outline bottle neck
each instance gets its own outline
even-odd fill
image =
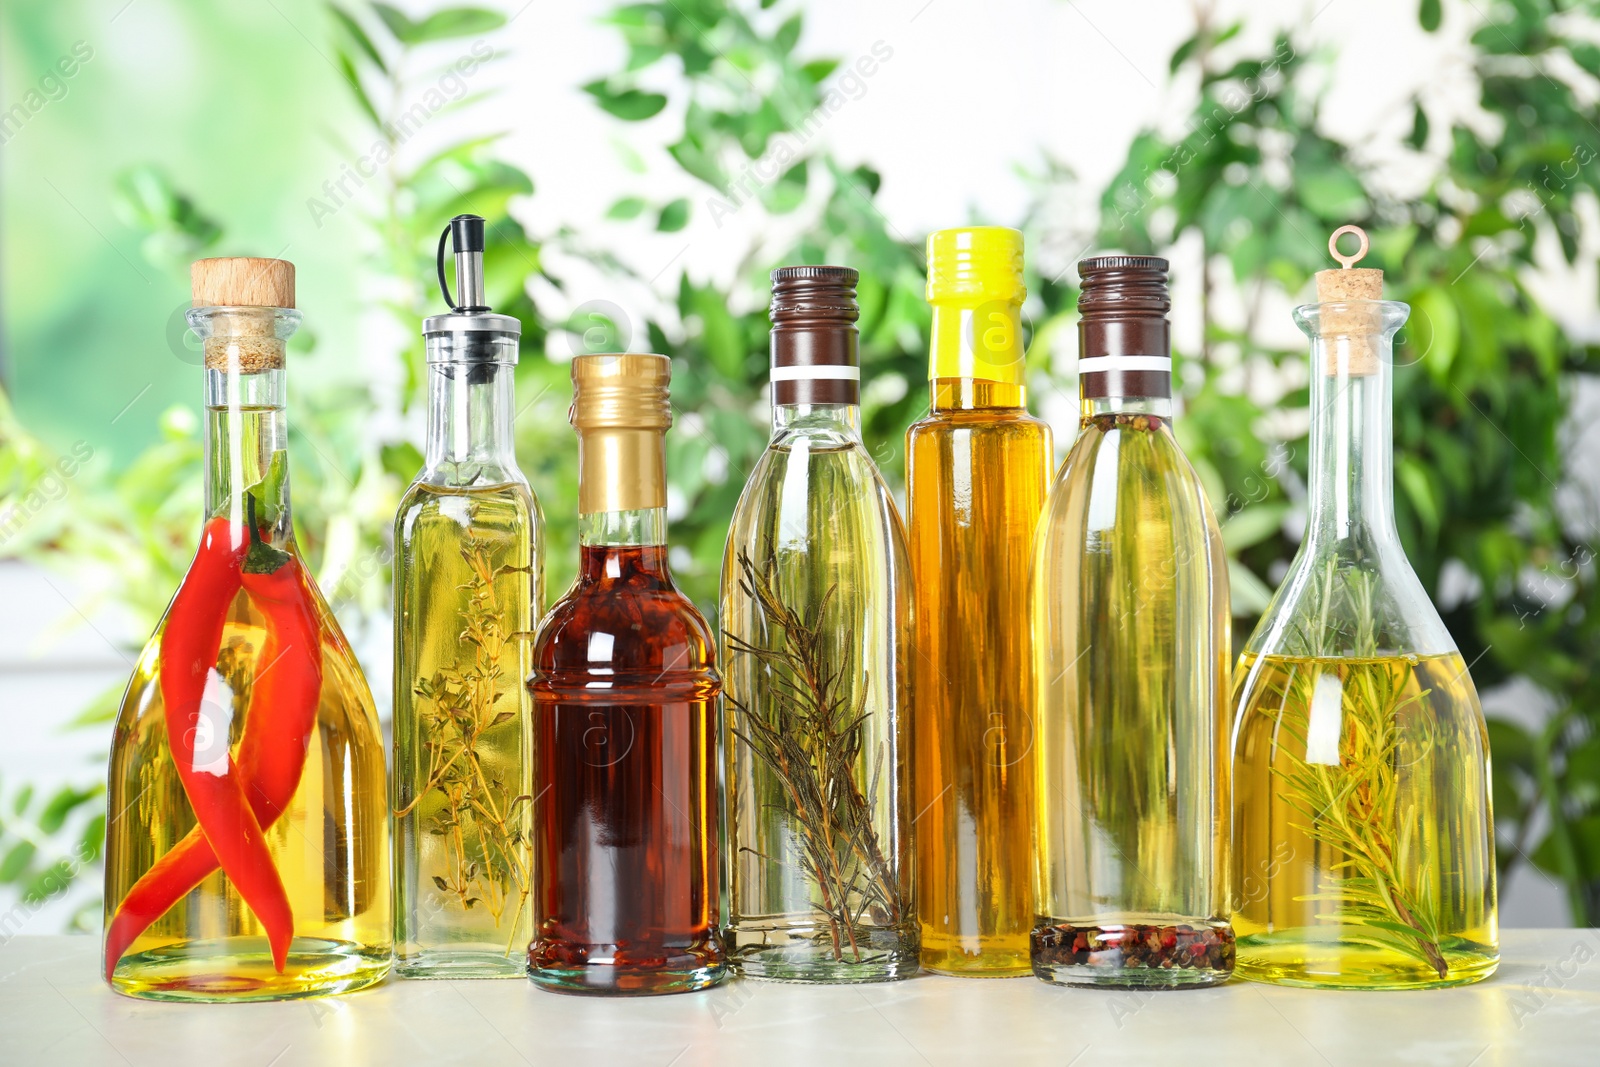
[[[1174,410],[1173,402],[1170,396],[1146,396],[1142,397],[1082,397],[1080,404],[1081,420],[1086,423],[1096,417],[1121,414],[1150,416],[1170,421]]]
[[[859,404],[775,404],[772,409],[772,444],[777,445],[800,438],[831,445],[841,445],[861,442],[861,410]]]
[[[672,587],[667,545],[667,520],[665,506],[632,510],[599,512],[579,515],[580,556],[579,582],[588,584],[631,578],[643,579],[647,584],[663,588]]]
[[[421,479],[431,484],[458,487],[523,481],[515,461],[513,431],[513,366],[499,363],[429,363],[428,419],[425,467]]]
[[[1019,303],[1007,299],[983,302],[942,302],[933,305],[930,352],[930,393],[933,410],[969,410],[983,408],[1021,408],[1026,404],[1025,365]]]
[[[1336,374],[1324,373],[1330,366],[1321,338],[1312,342],[1311,422],[1309,469],[1310,508],[1306,538],[1308,546],[1336,547],[1374,541],[1399,541],[1393,514],[1391,395],[1391,365],[1387,352],[1364,374],[1350,374],[1342,364]]]
[[[282,453],[276,477],[280,482],[270,487],[283,512],[275,527],[288,535],[287,430],[284,395],[284,372],[280,367],[252,373],[207,368],[205,372],[205,407],[204,446],[207,458],[205,473],[205,507],[207,517],[226,515],[237,529],[242,529],[247,517],[245,491],[270,480],[274,454]]]

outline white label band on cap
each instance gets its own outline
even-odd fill
[[[1080,374],[1088,373],[1153,371],[1170,373],[1172,369],[1171,356],[1141,355],[1118,355],[1084,358],[1078,360],[1078,370]]]
[[[772,381],[815,380],[843,380],[860,382],[860,368],[856,366],[834,365],[801,365],[801,366],[772,367],[770,377]]]

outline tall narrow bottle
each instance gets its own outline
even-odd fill
[[[718,940],[717,700],[720,688],[710,630],[688,599],[675,588],[668,565],[664,436],[671,421],[668,393],[670,362],[660,355],[582,355],[573,360],[574,398],[570,416],[579,436],[580,570],[574,585],[551,610],[539,630],[530,685],[535,703],[535,907],[528,975],[541,986],[573,993],[642,994],[685,992],[715,984],[727,974],[726,958]]]
[[[1040,788],[1037,925],[1032,936],[1033,972],[1044,981],[1080,985],[1161,986],[1214,983],[1230,977],[1234,950],[1226,901],[1228,667],[1231,656],[1227,567],[1218,526],[1198,477],[1172,435],[1171,359],[1165,259],[1110,255],[1080,262],[1080,432],[1052,487],[1036,539],[1032,594]]]
[[[512,436],[513,380],[521,330],[517,319],[490,311],[482,292],[483,219],[468,215],[451,220],[457,283],[455,299],[443,292],[451,311],[423,323],[429,372],[426,463],[401,501],[395,522],[394,853],[396,973],[408,978],[521,977],[530,930],[532,880],[531,701],[524,683],[531,666],[532,631],[542,602],[543,523],[536,500],[516,463]]]
[[[284,404],[285,341],[298,325],[292,263],[235,257],[195,262],[190,325],[203,340],[205,387],[205,516],[196,557],[136,666],[117,718],[110,757],[106,841],[104,971],[114,991],[141,998],[186,1001],[270,1000],[341,992],[377,983],[389,970],[391,940],[384,740],[363,673],[299,553],[290,521]]]
[[[927,295],[933,309],[929,415],[907,431],[909,545],[915,609],[913,690],[918,702],[912,717],[915,870],[923,965],[939,973],[1010,977],[1029,973],[1029,933],[1034,924],[1033,837],[1036,814],[1032,669],[1027,599],[1032,540],[1045,497],[1052,453],[1050,429],[1027,413],[1020,307],[1024,298],[1021,233],[986,227],[939,231],[929,236]]]
[[[1410,313],[1406,304],[1382,300],[1382,271],[1344,268],[1317,274],[1318,303],[1297,308],[1294,318],[1311,339],[1311,441],[1307,533],[1285,579],[1244,650],[1235,673],[1233,743],[1234,915],[1240,976],[1287,985],[1390,989],[1456,985],[1484,979],[1498,967],[1496,877],[1486,725],[1467,667],[1404,554],[1392,510],[1391,378],[1393,337]]]
[[[721,649],[727,710],[725,737],[730,901],[723,937],[736,969],[745,976],[805,982],[867,982],[909,977],[918,967],[918,929],[911,905],[909,815],[904,769],[909,657],[909,574],[903,527],[895,504],[862,442],[854,269],[806,265],[772,272],[772,436],[735,509],[723,561]]]

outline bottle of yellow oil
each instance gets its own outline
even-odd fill
[[[1032,667],[1027,595],[1033,536],[1044,503],[1052,455],[1050,428],[1026,410],[1025,366],[1020,310],[1024,296],[1022,235],[1013,229],[982,227],[939,231],[929,236],[927,296],[933,307],[929,415],[907,430],[908,534],[914,608],[912,736],[914,874],[924,967],[945,974],[998,977],[1029,974],[1029,934],[1034,922],[1032,835],[1036,816]]]
[[[460,215],[451,222],[458,291],[444,294],[452,310],[425,320],[429,407],[425,464],[401,502],[395,522],[394,856],[396,972],[411,978],[521,977],[530,930],[532,880],[531,701],[524,684],[531,667],[532,631],[542,599],[542,520],[537,502],[516,463],[512,439],[513,375],[518,356],[520,322],[489,310],[482,291],[483,219]]]
[[[1235,674],[1233,751],[1234,909],[1238,975],[1255,980],[1297,986],[1396,989],[1466,984],[1492,975],[1498,963],[1495,866],[1486,724],[1466,665],[1404,554],[1392,509],[1391,377],[1393,338],[1410,311],[1404,303],[1382,300],[1382,271],[1350,267],[1366,250],[1366,235],[1350,226],[1335,233],[1329,247],[1346,268],[1317,274],[1318,303],[1297,308],[1295,319],[1311,339],[1310,509],[1304,541],[1279,591],[1247,644]],[[1357,256],[1342,256],[1334,242],[1352,230],[1362,242]]]

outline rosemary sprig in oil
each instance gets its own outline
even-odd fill
[[[863,725],[872,714],[865,710],[865,692],[852,704],[846,683],[851,671],[848,655],[836,654],[837,636],[824,632],[823,618],[836,588],[830,588],[817,605],[803,614],[787,606],[776,592],[776,564],[770,559],[759,569],[744,552],[738,553],[741,591],[756,602],[766,631],[776,636],[775,647],[762,647],[739,635],[726,635],[732,653],[756,657],[766,689],[764,699],[743,701],[730,696],[734,733],[773,774],[783,794],[783,815],[794,823],[801,846],[800,866],[817,891],[813,905],[826,920],[834,960],[864,960],[861,932],[869,917],[874,925],[899,925],[904,910],[899,888],[874,830],[868,796],[876,795],[885,767],[885,752],[875,753],[865,792],[858,780]]]
[[[1353,570],[1340,591],[1336,564],[1331,560],[1319,589],[1324,623],[1339,593],[1352,599],[1347,616],[1357,620],[1356,655],[1331,656],[1326,625],[1318,638],[1299,635],[1318,668],[1295,671],[1286,684],[1283,708],[1305,709],[1303,718],[1285,715],[1281,728],[1299,744],[1288,747],[1292,766],[1273,769],[1285,786],[1285,801],[1306,820],[1299,828],[1315,841],[1337,850],[1345,857],[1329,869],[1343,874],[1321,891],[1302,898],[1337,905],[1322,917],[1362,929],[1346,939],[1417,958],[1444,979],[1448,972],[1427,881],[1427,865],[1412,862],[1410,834],[1400,830],[1397,762],[1404,739],[1400,727],[1409,709],[1423,710],[1430,690],[1405,693],[1412,672],[1403,658],[1379,656],[1373,629],[1372,581],[1365,571]],[[1334,669],[1336,659],[1345,661],[1340,682],[1340,713],[1337,764],[1313,763],[1294,754],[1309,751],[1310,720],[1318,680],[1324,669]],[[1425,881],[1408,892],[1403,872],[1421,868]],[[1391,668],[1396,662],[1402,667],[1398,679]]]

